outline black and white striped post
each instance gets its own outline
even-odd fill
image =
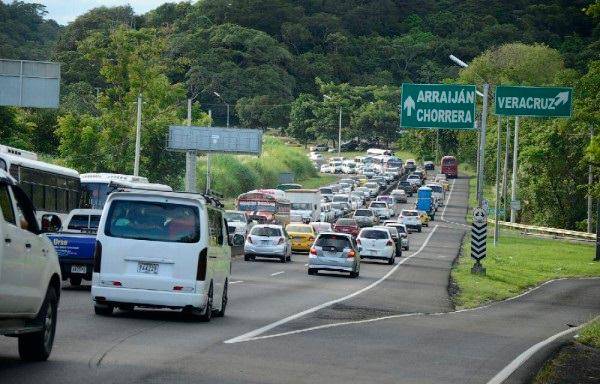
[[[487,211],[483,208],[479,207],[474,209],[473,214],[473,220],[471,234],[471,257],[475,259],[475,263],[471,270],[471,273],[485,276],[486,270],[481,263],[481,260],[486,257],[487,226]]]

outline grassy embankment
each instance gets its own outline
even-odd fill
[[[279,174],[285,172],[292,172],[295,176],[295,181],[307,188],[315,188],[333,182],[336,176],[331,175],[320,175],[316,170],[306,155],[307,151],[302,148],[286,142],[284,139],[271,136],[264,136],[263,151],[261,157],[226,155],[211,155],[211,169],[213,189],[224,196],[223,201],[227,208],[233,208],[234,198],[240,194],[256,188],[274,188],[279,182]],[[205,190],[206,170],[206,158],[200,158],[197,170],[198,190]]]
[[[470,259],[470,235],[465,236],[462,253],[451,275],[459,290],[453,299],[457,308],[475,307],[489,302],[509,298],[541,283],[555,278],[572,277],[600,276],[600,262],[593,262],[595,248],[592,244],[533,237],[521,234],[517,231],[501,230],[498,245],[494,247],[492,237],[493,225],[488,225],[488,234],[487,257],[481,262],[487,269],[486,276],[477,276],[469,273],[474,260]],[[475,204],[475,178],[470,178],[470,208]],[[493,188],[486,188],[486,196],[493,197]]]

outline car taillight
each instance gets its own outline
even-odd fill
[[[101,268],[102,247],[100,241],[96,240],[94,253],[93,272],[99,273]]]
[[[204,281],[206,277],[207,263],[207,253],[206,249],[204,249],[199,253],[197,268],[196,281]]]
[[[387,244],[385,245],[389,246],[393,246],[394,244],[392,240],[388,240]]]
[[[312,236],[310,236],[308,240],[312,242],[313,241],[316,239]]]
[[[279,239],[278,244],[280,245],[284,243],[285,239],[283,237]]]
[[[311,248],[309,252],[310,255],[314,255],[315,257],[317,255],[317,251],[316,248],[312,247]]]
[[[348,252],[347,257],[348,258],[353,258],[357,255],[356,254],[354,250],[352,250]]]

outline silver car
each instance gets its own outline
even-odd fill
[[[386,226],[395,227],[397,230],[401,238],[402,249],[408,251],[410,247],[409,242],[408,234],[408,230],[406,227],[406,225],[396,221],[387,221],[383,224]]]
[[[256,224],[250,231],[246,239],[244,246],[244,260],[248,261],[257,259],[255,257],[278,258],[282,262],[291,261],[291,243],[288,235],[282,226],[269,224]]]
[[[308,275],[314,275],[321,271],[349,272],[351,278],[355,278],[359,276],[360,270],[360,257],[357,245],[352,236],[348,234],[334,233],[322,233],[318,235],[313,246],[310,250],[308,264]]]

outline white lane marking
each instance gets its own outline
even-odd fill
[[[232,281],[228,284],[233,284],[242,283],[245,281],[240,281],[242,280],[238,281]]]
[[[267,332],[272,329],[284,324],[302,317],[306,315],[340,302],[347,300],[371,289],[378,285],[390,276],[403,264],[411,258],[419,254],[425,248],[438,227],[438,225],[435,225],[419,249],[415,252],[400,261],[383,276],[380,279],[361,289],[343,297],[329,301],[295,314],[279,320],[257,329],[225,341],[226,344],[230,344],[248,341]]]
[[[448,195],[447,200],[444,205],[444,209],[443,209],[441,217],[442,221],[445,221],[445,218],[444,218],[448,205],[450,202],[451,197],[454,187],[456,180],[457,179],[453,179],[452,186],[451,184],[450,190]]]
[[[501,384],[517,369],[543,347],[564,336],[578,331],[588,323],[584,323],[576,327],[565,330],[554,335],[534,345],[522,353],[486,383],[488,384]]]
[[[279,275],[285,273],[285,271],[280,271],[278,272],[273,273],[269,276],[274,276]]]
[[[261,340],[290,335],[312,331],[348,325],[361,324],[374,322],[383,320],[414,316],[420,315],[424,315],[424,313],[410,313],[406,314],[392,315],[376,318],[368,319],[336,323],[328,324],[302,329],[269,335],[255,337],[244,341],[252,341]]]

